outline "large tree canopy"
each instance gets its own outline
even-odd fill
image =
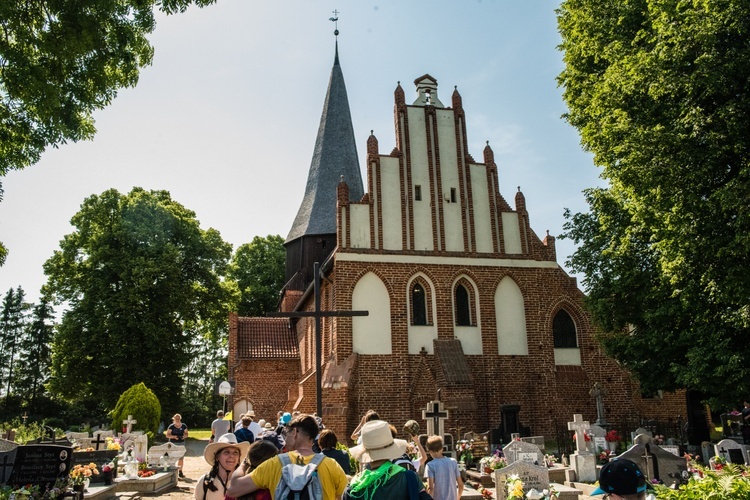
[[[167,191],[147,191],[135,187],[127,196],[112,190],[87,198],[71,221],[76,231],[65,236],[59,249],[43,266],[49,280],[45,290],[66,306],[53,346],[53,369],[51,383],[53,391],[70,399],[98,398],[110,409],[124,390],[136,383],[143,382],[152,387],[167,411],[174,411],[184,383],[179,373],[192,358],[190,333],[200,329],[197,324],[226,324],[226,316],[234,305],[222,279],[231,255],[231,248],[214,229],[202,230],[193,213],[172,199]]]
[[[681,388],[701,390],[713,397],[714,404],[736,401],[750,392],[750,342],[750,281],[749,152],[750,93],[750,4],[731,0],[636,0],[624,2],[602,2],[598,0],[565,0],[557,13],[566,67],[559,77],[569,111],[565,118],[580,131],[583,146],[592,153],[610,187],[586,191],[590,213],[569,215],[565,233],[580,245],[569,263],[574,271],[583,273],[594,318],[606,333],[600,337],[606,350],[635,374],[646,391]]]
[[[268,312],[277,310],[280,291],[284,284],[285,266],[286,253],[283,245],[284,241],[280,235],[270,235],[265,238],[257,236],[249,243],[241,245],[233,256],[228,275],[237,282],[240,294],[238,312],[239,316],[263,316]]]
[[[155,27],[154,6],[167,13],[183,12],[192,3],[203,7],[216,0],[82,0],[32,1],[6,0],[0,3],[0,139],[0,176],[12,169],[20,169],[37,162],[46,147],[93,137],[95,130],[91,113],[109,104],[120,88],[134,86],[137,82],[140,68],[152,63],[153,50],[146,37]]]

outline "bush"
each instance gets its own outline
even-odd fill
[[[110,413],[113,429],[120,429],[123,425],[123,420],[126,420],[130,414],[137,422],[133,427],[134,430],[141,430],[153,435],[157,433],[161,412],[161,405],[156,395],[141,382],[127,389],[120,397],[115,407]]]
[[[749,468],[731,464],[727,464],[720,470],[712,470],[701,467],[692,468],[693,475],[686,484],[674,490],[663,486],[657,486],[657,498],[672,500],[696,500],[710,498],[720,500],[747,500],[750,496],[750,477],[746,476]]]

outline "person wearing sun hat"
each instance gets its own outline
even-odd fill
[[[407,441],[394,438],[389,424],[382,420],[373,420],[362,425],[360,432],[361,444],[350,449],[350,454],[361,463],[368,464],[369,468],[364,469],[354,477],[344,493],[343,499],[348,500],[362,499],[373,500],[407,500],[411,498],[418,498],[423,489],[423,484],[415,472],[394,464],[390,461],[403,455],[407,447]]]
[[[603,466],[600,472],[599,487],[590,494],[592,496],[603,495],[607,495],[605,498],[613,500],[643,500],[647,499],[648,482],[636,463],[626,459],[615,459]]]
[[[234,433],[228,433],[219,437],[215,442],[208,444],[204,450],[204,459],[213,468],[199,479],[193,497],[197,500],[224,500],[230,474],[240,465],[250,446],[249,442],[238,443]]]

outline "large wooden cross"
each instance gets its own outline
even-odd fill
[[[315,317],[315,346],[316,368],[316,401],[317,415],[323,417],[322,400],[322,344],[321,321],[321,317],[342,317],[365,316],[369,316],[369,311],[345,311],[341,310],[325,311],[320,311],[320,263],[314,262],[314,281],[315,311],[309,311],[275,312],[267,313],[267,317],[287,317],[292,318],[311,317]]]
[[[100,445],[105,443],[106,441],[107,440],[102,440],[101,434],[95,434],[95,438],[92,442],[93,445],[95,445],[95,450],[99,452],[100,446]]]

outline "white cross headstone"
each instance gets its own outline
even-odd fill
[[[579,454],[588,452],[588,447],[585,440],[585,432],[590,429],[590,425],[588,421],[584,421],[581,414],[574,414],[574,422],[568,422],[568,430],[575,430],[576,452]]]
[[[133,415],[128,415],[128,417],[125,421],[124,419],[122,423],[126,425],[126,433],[131,433],[133,424],[137,424],[137,420],[133,419]]]
[[[440,401],[430,401],[427,405],[425,410],[422,410],[422,418],[427,421],[427,436],[434,435],[442,436],[445,434],[444,427],[444,422],[449,416],[448,411],[443,408],[443,403]]]

